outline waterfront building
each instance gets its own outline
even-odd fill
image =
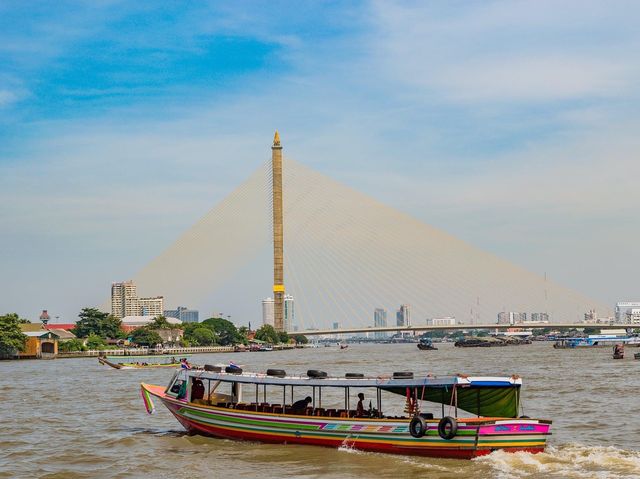
[[[289,295],[284,295],[284,331],[292,331],[295,318],[294,304],[294,300],[293,296]],[[276,316],[275,300],[274,301],[274,324],[275,322]]]
[[[135,316],[127,316],[122,319],[121,328],[126,332],[128,332],[141,327],[146,326],[152,323],[158,315],[157,316],[141,315]],[[172,327],[175,326],[177,327],[183,323],[180,320],[172,317],[167,317],[166,320]]]
[[[164,301],[163,296],[140,298],[137,295],[137,288],[134,282],[130,280],[128,281],[112,283],[111,294],[111,303],[112,315],[119,319],[128,316],[158,316],[163,314],[164,308]]]
[[[382,308],[376,308],[374,311],[374,327],[387,327],[387,311]],[[384,332],[377,331],[373,334],[375,339],[385,339],[388,335]]]
[[[435,318],[429,319],[427,320],[427,324],[433,326],[454,326],[456,325],[456,321],[455,317],[444,317],[440,318]]]
[[[262,325],[269,325],[274,326],[274,308],[275,302],[273,298],[269,297],[262,300]]]
[[[43,324],[25,323],[19,325],[21,333],[28,337],[23,351],[16,351],[16,356],[23,359],[46,359],[55,358],[58,352],[58,348],[59,336],[52,331],[45,329]]]
[[[623,322],[627,319],[627,315],[632,309],[636,308],[640,308],[640,302],[617,302],[615,308],[615,322]]]
[[[164,310],[164,316],[178,319],[184,323],[195,323],[199,322],[199,310],[191,310],[187,308],[182,306],[178,306],[176,310]]]

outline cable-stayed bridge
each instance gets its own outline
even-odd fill
[[[295,326],[298,331],[319,329],[337,333],[332,327],[337,322],[340,330],[372,331],[374,308],[387,309],[389,330],[395,330],[395,309],[404,304],[410,305],[412,326],[426,325],[426,318],[453,316],[468,326],[495,323],[499,311],[547,312],[552,323],[577,323],[587,310],[608,311],[608,307],[567,288],[469,244],[335,181],[287,157],[283,159],[284,277],[286,292],[295,298]],[[261,299],[272,294],[272,267],[270,258],[272,241],[271,167],[267,164],[253,173],[249,178],[133,278],[145,294],[164,294],[167,304],[185,304],[202,309],[213,308],[222,302],[233,302],[234,320],[261,324]],[[236,309],[243,311],[239,319]]]

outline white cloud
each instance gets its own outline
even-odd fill
[[[414,7],[385,2],[376,3],[375,23],[379,30],[372,38],[372,51],[379,59],[381,72],[397,81],[421,90],[423,94],[454,102],[471,103],[480,102],[505,103],[530,102],[620,97],[635,93],[635,86],[640,78],[640,68],[632,59],[639,54],[640,39],[637,28],[624,19],[624,15],[635,15],[620,8],[617,16],[594,3],[557,6],[557,2],[487,2],[435,8],[431,5]],[[618,21],[618,30],[612,31],[612,17]],[[637,15],[637,6],[630,5]]]

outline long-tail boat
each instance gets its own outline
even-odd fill
[[[181,366],[181,359],[187,359],[191,356],[183,356],[179,357],[168,355],[141,355],[137,356],[99,356],[98,360],[100,364],[109,366],[116,369],[138,369],[161,368],[175,368]]]
[[[309,370],[306,376],[288,376],[283,370],[271,369],[264,373],[247,373],[236,367],[219,368],[206,365],[205,369],[177,370],[167,387],[141,383],[141,392],[148,413],[154,412],[153,398],[158,398],[190,433],[229,439],[353,448],[364,451],[467,459],[488,454],[496,450],[538,453],[544,451],[552,421],[519,416],[522,380],[518,377],[470,377],[462,375],[443,377],[416,377],[410,372],[395,373],[390,376],[366,377],[359,373],[348,373],[343,377],[329,378],[324,371]],[[365,408],[361,399],[356,408],[352,408],[352,394],[370,392],[369,408]],[[440,418],[422,411],[428,404],[441,410]],[[307,399],[293,403],[296,393]],[[404,413],[393,412],[404,406]]]

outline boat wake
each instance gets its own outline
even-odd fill
[[[633,451],[621,449],[615,447],[593,446],[574,444],[567,444],[557,447],[548,447],[546,452],[537,454],[521,453],[507,453],[503,451],[497,451],[489,455],[478,458],[473,461],[491,467],[495,472],[496,477],[503,478],[527,478],[534,477],[557,478],[592,478],[596,479],[631,478],[637,478],[640,470],[640,451]]]

